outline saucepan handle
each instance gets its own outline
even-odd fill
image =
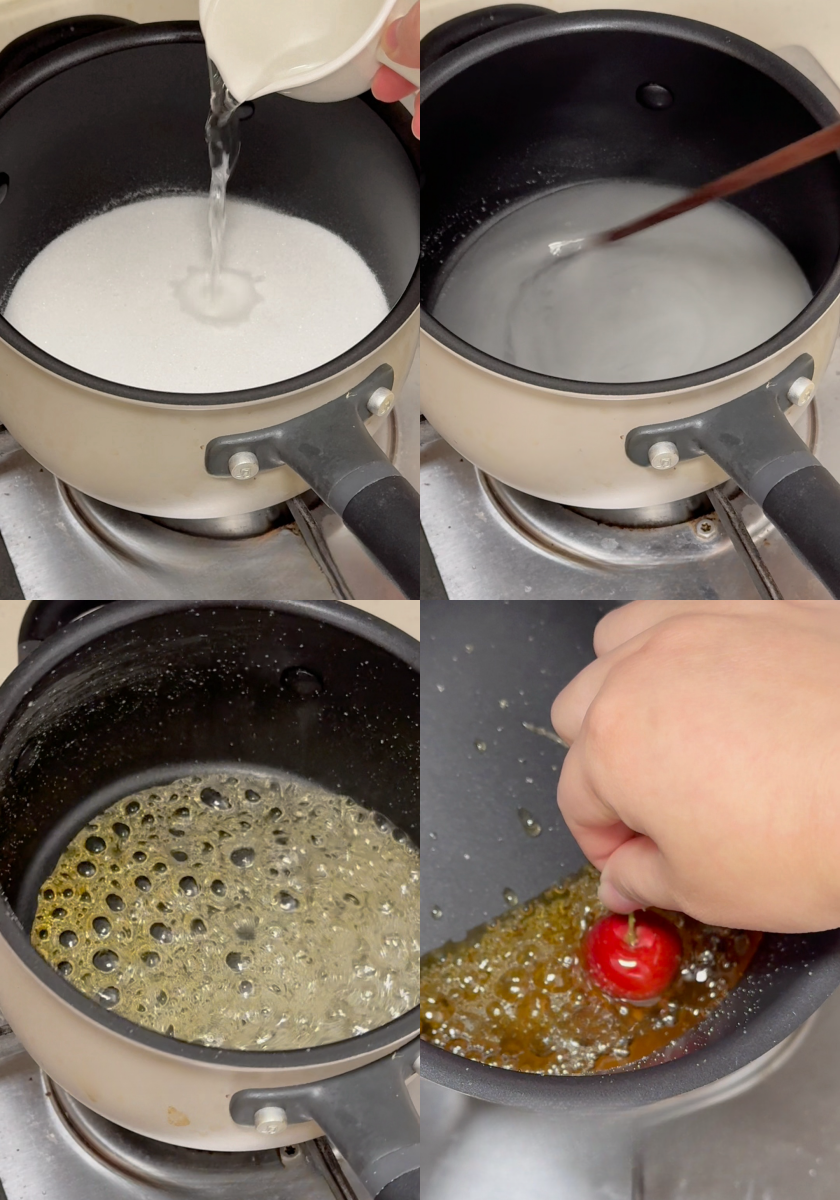
[[[286,465],[293,469],[346,524],[374,559],[408,598],[419,598],[421,531],[418,495],[368,433],[365,423],[371,416],[387,413],[393,404],[394,371],[389,365],[380,365],[361,383],[344,395],[308,413],[265,429],[217,437],[208,443],[205,454],[205,469],[212,475],[237,479],[244,486],[261,471]]]
[[[284,1088],[243,1090],[234,1094],[230,1103],[230,1113],[236,1124],[258,1127],[273,1114],[278,1122],[297,1123],[311,1120],[317,1123],[348,1163],[375,1200],[420,1200],[419,1119],[406,1086],[407,1079],[413,1072],[420,1045],[418,1039],[405,1045],[394,1053],[353,1071],[313,1083]]]
[[[808,355],[802,355],[762,387],[706,412],[672,422],[635,428],[625,438],[625,449],[630,460],[647,469],[679,470],[679,462],[707,453],[767,515],[834,598],[840,597],[840,484],[812,454],[785,414],[789,408],[809,403],[814,394],[814,360]]]

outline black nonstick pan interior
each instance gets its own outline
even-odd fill
[[[318,606],[117,606],[95,612],[49,638],[20,669],[39,675],[13,712],[0,700],[0,722],[4,725],[0,757],[0,886],[25,926],[32,920],[38,888],[68,842],[93,813],[137,789],[203,770],[243,770],[289,773],[347,795],[385,814],[416,841],[418,836],[416,672],[404,657],[411,640],[354,610],[340,610],[336,623],[324,621]],[[64,639],[77,636],[88,628],[92,638],[72,656],[58,659]]]
[[[837,120],[837,114],[825,96],[787,62],[720,28],[659,13],[613,10],[537,15],[534,6],[505,6],[503,22],[490,23],[491,8],[451,21],[442,35],[427,44],[427,55],[441,54],[424,75],[424,177],[422,210],[423,300],[427,329],[446,344],[456,345],[429,314],[465,242],[507,207],[570,185],[596,180],[629,179],[666,183],[690,190]],[[731,202],[769,229],[792,252],[816,296],[784,336],[790,341],[836,298],[840,229],[840,159],[830,155],[731,197]],[[631,394],[634,385],[576,383],[592,394]],[[547,379],[505,364],[502,373],[551,386]],[[785,344],[780,333],[764,345],[760,358]],[[471,356],[458,340],[457,352]]]
[[[422,949],[424,953],[505,911],[504,891],[509,888],[523,901],[573,872],[585,861],[556,808],[555,791],[565,749],[525,724],[550,731],[550,706],[558,691],[593,658],[592,635],[599,618],[614,605],[603,601],[540,601],[500,604],[475,600],[452,604],[437,601],[424,603],[421,699],[421,761]],[[712,1082],[753,1061],[795,1030],[840,985],[840,931],[815,935],[766,935],[744,980],[707,1020],[656,1059],[623,1071],[588,1077],[543,1077],[483,1066],[425,1044],[422,1051],[423,1074],[441,1084],[496,1102],[531,1107],[629,1107],[651,1103]],[[543,828],[539,837],[529,837],[516,810],[524,806]]]
[[[128,27],[96,35],[61,51],[62,69],[56,73],[54,56],[0,82],[0,167],[9,181],[0,224],[0,297],[4,302],[21,272],[43,247],[75,223],[115,206],[150,195],[206,192],[210,177],[203,131],[210,100],[206,53],[197,23],[178,22]],[[318,223],[345,239],[371,267],[393,307],[409,284],[417,262],[419,207],[411,144],[398,111],[360,98],[337,104],[311,104],[272,94],[246,107],[241,125],[242,149],[230,186],[230,194]],[[41,69],[44,79],[30,90],[21,81]]]

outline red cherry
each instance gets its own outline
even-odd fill
[[[639,911],[632,918],[611,914],[598,921],[587,934],[584,944],[585,964],[594,982],[605,992],[615,998],[640,1001],[653,999],[661,995],[678,973],[682,951],[682,941],[679,933],[673,924],[654,914]]]

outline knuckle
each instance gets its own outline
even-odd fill
[[[720,642],[722,638],[726,638],[731,628],[732,618],[723,614],[693,612],[668,618],[655,628],[641,654],[648,658],[654,656],[659,660],[666,658],[686,657],[695,658],[700,654],[705,660],[710,647]]]
[[[553,701],[550,713],[550,720],[553,728],[557,734],[567,740],[568,731],[566,727],[567,723],[565,692],[561,692]]]
[[[616,678],[602,688],[590,705],[585,718],[587,747],[596,759],[608,756],[620,737],[626,721],[626,707],[622,701],[620,681]]]
[[[648,656],[652,654],[661,655],[672,655],[682,653],[694,643],[706,618],[688,614],[684,616],[674,616],[663,622],[654,629],[642,653]]]
[[[596,626],[593,637],[593,643],[596,655],[600,656],[613,647],[620,639],[620,630],[626,622],[625,609],[619,608],[609,612],[602,617]]]

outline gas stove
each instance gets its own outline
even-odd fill
[[[233,1200],[244,1195],[250,1200],[370,1200],[367,1194],[338,1160],[325,1138],[279,1149],[247,1154],[184,1149],[139,1136],[99,1117],[46,1079],[0,1016],[0,1199],[19,1200],[45,1196],[49,1200],[162,1200],[198,1196],[211,1200]]]
[[[678,503],[649,509],[600,511],[571,508],[526,495],[484,474],[464,459],[424,421],[421,437],[421,508],[423,525],[449,599],[684,599],[825,598],[828,593],[755,504],[732,484]],[[835,477],[840,477],[840,342],[801,431],[815,454]],[[802,45],[779,46],[774,34],[784,23],[779,19],[757,33],[746,19],[738,22],[728,19],[745,6],[737,4],[719,22],[768,45],[804,73],[840,108],[840,90],[822,64]],[[460,0],[432,0],[425,12],[426,29],[478,6]],[[667,5],[669,11],[707,21],[716,21],[705,5]],[[823,47],[814,18],[821,4],[811,3],[796,11],[810,17],[809,40]],[[840,77],[840,44],[826,42],[826,61],[836,79]],[[545,6],[560,11],[579,6],[551,3]]]
[[[0,598],[125,599],[190,598],[196,595],[215,600],[241,600],[262,598],[267,591],[281,599],[399,599],[402,594],[372,561],[338,517],[311,494],[275,508],[221,520],[166,522],[112,507],[73,490],[46,471],[5,433],[0,434],[0,535],[8,558],[5,573],[0,566]],[[378,440],[402,473],[417,487],[419,392],[415,369]]]

